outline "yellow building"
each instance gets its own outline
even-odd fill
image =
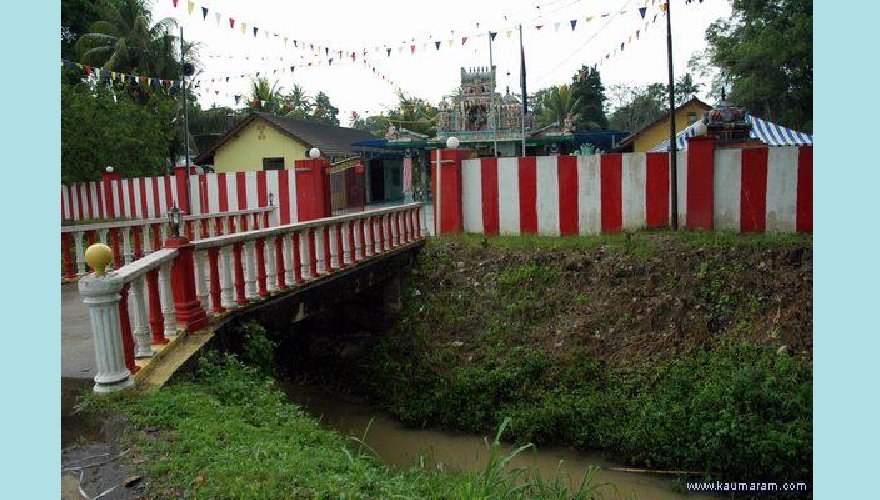
[[[669,115],[665,114],[660,118],[639,131],[634,133],[622,141],[615,151],[621,152],[645,152],[650,151],[656,146],[670,137],[670,130]],[[702,119],[703,113],[711,109],[709,105],[693,96],[690,100],[677,107],[675,111],[676,134],[680,132],[698,120]]]
[[[235,126],[208,149],[200,154],[194,162],[199,165],[212,165],[216,172],[226,172],[293,169],[295,160],[308,159],[308,151],[313,147],[317,147],[324,156],[335,162],[362,156],[364,149],[352,145],[356,142],[377,139],[368,132],[350,128],[333,126],[317,122],[275,116],[267,113],[253,113]]]

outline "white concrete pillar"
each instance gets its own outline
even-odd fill
[[[391,235],[392,247],[398,247],[400,244],[400,232],[398,228],[398,213],[391,213],[388,215],[389,219],[390,229]]]
[[[351,242],[349,236],[352,231],[352,221],[349,220],[342,223],[343,252],[343,262],[347,265],[353,263],[352,257],[352,253]]]
[[[221,298],[221,305],[228,310],[236,306],[233,296],[234,281],[233,276],[233,269],[234,261],[232,253],[232,246],[228,245],[220,248],[220,261],[218,265],[220,274]]]
[[[299,233],[301,274],[304,280],[307,280],[312,278],[310,263],[311,263],[311,258],[308,241],[312,237],[311,233],[308,229]]]
[[[210,288],[209,279],[209,275],[206,271],[205,268],[207,261],[206,256],[204,251],[194,251],[194,268],[196,295],[205,311],[209,311],[209,292]]]
[[[373,255],[374,251],[374,243],[371,237],[372,218],[368,217],[363,220],[364,228],[364,232],[363,253],[364,257],[369,257]]]
[[[285,281],[288,287],[293,287],[295,284],[295,277],[293,253],[293,233],[287,233],[283,235],[283,245],[282,245],[285,268]]]
[[[133,313],[130,318],[132,323],[132,331],[135,341],[136,348],[135,353],[136,358],[147,358],[153,356],[153,351],[151,347],[151,334],[149,324],[149,315],[146,303],[144,289],[144,277],[142,276],[132,280],[129,290]]]
[[[122,234],[122,243],[123,265],[130,264],[133,260],[133,252],[131,242],[131,232],[129,227],[123,227],[118,229]]]
[[[77,274],[80,276],[86,275],[86,264],[84,258],[84,245],[83,241],[84,233],[82,232],[74,232],[73,235],[75,246],[75,254]]]
[[[267,277],[266,278],[266,288],[268,292],[273,292],[278,290],[276,273],[277,273],[275,256],[276,244],[276,236],[271,236],[266,238],[265,249],[265,257]]]
[[[256,283],[257,279],[256,277],[255,246],[255,242],[253,240],[245,242],[244,246],[245,252],[244,251],[245,291],[245,298],[252,299],[258,298]]]
[[[324,253],[324,239],[323,235],[324,227],[316,227],[313,234],[314,240],[315,256],[310,256],[316,263],[316,271],[318,275],[326,273],[327,271],[325,264]]]
[[[122,284],[114,281],[109,277],[90,274],[79,279],[78,285],[83,301],[88,308],[91,327],[95,350],[97,373],[94,378],[95,382],[94,392],[105,393],[117,391],[134,385],[130,372],[126,367],[123,347],[119,314],[119,303]]]
[[[362,219],[358,219],[351,222],[354,226],[354,260],[357,261],[363,260],[364,256],[363,251],[363,247],[364,243],[361,238],[361,233],[360,228],[362,223]]]
[[[334,223],[327,226],[325,230],[329,231],[330,236],[329,240],[330,244],[330,268],[333,270],[339,269],[338,260],[338,236],[337,234],[338,224]]]
[[[147,255],[153,252],[155,249],[152,248],[152,240],[150,237],[150,227],[149,223],[139,227],[137,230],[141,231],[141,237],[143,252],[144,255]]]
[[[176,315],[173,295],[171,287],[171,262],[167,262],[161,265],[159,275],[159,287],[161,292],[161,309],[163,314],[164,324],[164,337],[177,336],[177,330]]]

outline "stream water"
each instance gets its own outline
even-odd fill
[[[405,428],[400,422],[367,406],[344,400],[315,386],[286,382],[283,387],[290,400],[299,405],[326,425],[347,436],[363,438],[366,433],[365,443],[386,463],[393,467],[406,468],[422,455],[430,463],[441,464],[446,469],[461,471],[475,471],[485,467],[488,455],[487,444],[483,437],[442,431]],[[646,473],[612,470],[623,467],[607,460],[600,455],[578,452],[567,448],[543,447],[527,450],[511,462],[512,467],[527,467],[539,470],[544,481],[559,473],[569,477],[574,488],[579,485],[592,465],[601,468],[594,478],[594,482],[614,484],[620,498],[655,499],[678,499],[686,496],[673,491],[673,479]],[[605,497],[615,498],[612,489],[604,488]],[[687,494],[686,498],[711,498]],[[505,446],[505,452],[510,450],[511,446]],[[490,440],[495,436],[486,436]]]

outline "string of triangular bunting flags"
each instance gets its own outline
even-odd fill
[[[99,79],[108,79],[122,83],[136,83],[140,85],[147,85],[157,87],[163,87],[167,89],[177,89],[182,88],[181,81],[154,77],[130,74],[112,71],[99,67],[82,64],[62,59],[61,66],[71,69],[77,68],[84,71],[87,76],[93,76]]]

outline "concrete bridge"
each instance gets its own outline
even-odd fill
[[[215,330],[229,323],[244,321],[258,314],[289,322],[299,321],[367,288],[385,283],[394,298],[396,285],[393,270],[408,265],[427,234],[422,204],[414,203],[272,227],[265,209],[258,213],[214,214],[191,224],[182,217],[175,222],[186,236],[172,235],[150,249],[141,248],[122,259],[108,247],[96,245],[75,254],[93,269],[75,284],[62,285],[62,376],[72,377],[94,376],[96,392],[110,392],[138,385],[161,385],[171,373],[211,338]],[[112,271],[105,270],[112,261],[125,264]]]

